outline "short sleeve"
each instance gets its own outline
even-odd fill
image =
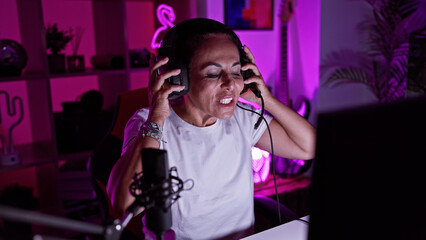
[[[261,109],[257,109],[250,105],[239,102],[238,104],[243,108],[237,107],[235,110],[234,114],[241,127],[250,133],[251,143],[253,147],[256,144],[267,128],[267,124],[271,123],[272,118],[273,117],[264,112],[263,118],[265,119],[261,119],[261,122],[257,129],[255,129],[255,125],[258,121],[261,115]]]
[[[127,147],[132,140],[138,135],[140,127],[141,127],[143,123],[147,120],[149,112],[149,108],[142,108],[135,112],[135,113],[128,121],[125,127],[124,132],[124,136],[122,150],[122,154],[124,153]]]

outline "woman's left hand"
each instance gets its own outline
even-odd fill
[[[258,89],[260,91],[263,98],[268,98],[266,97],[272,96],[269,90],[266,85],[264,80],[256,64],[255,65],[255,60],[253,55],[249,48],[245,45],[243,48],[244,51],[247,55],[249,62],[250,63],[245,64],[241,69],[242,71],[246,71],[250,69],[255,74],[251,77],[250,77],[244,81],[244,84],[247,84],[254,83]],[[256,98],[255,94],[250,90],[240,96],[247,101],[254,102],[260,105],[261,101],[257,96]]]

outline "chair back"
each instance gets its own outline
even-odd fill
[[[87,169],[92,179],[92,184],[95,190],[96,196],[101,206],[101,211],[103,224],[109,224],[118,216],[114,212],[110,201],[106,193],[106,188],[111,170],[118,159],[120,158],[122,149],[124,134],[124,129],[127,122],[130,118],[138,109],[149,106],[148,93],[148,88],[142,88],[125,92],[124,92],[119,95],[113,119],[109,130],[106,135],[93,151],[90,157],[87,165]],[[130,237],[128,231],[123,232],[122,239],[144,239],[144,236],[142,232],[142,224],[140,218],[137,217],[132,219],[126,228],[135,236]]]

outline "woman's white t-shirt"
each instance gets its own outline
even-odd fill
[[[254,223],[253,196],[253,177],[251,147],[255,145],[266,129],[266,125],[263,120],[257,130],[253,128],[258,119],[258,115],[248,111],[236,108],[232,117],[227,120],[218,119],[213,125],[206,127],[198,127],[183,121],[170,107],[170,114],[163,125],[163,141],[160,148],[166,150],[170,167],[176,167],[179,178],[185,181],[192,178],[194,186],[191,190],[181,192],[180,197],[172,206],[172,216],[173,222],[172,229],[175,233],[176,239],[227,239],[227,236],[238,239],[247,234],[251,229]],[[137,111],[128,122],[125,129],[124,146],[137,135],[141,125],[148,117],[149,109],[145,108]],[[268,122],[272,119],[269,115],[264,115]],[[250,105],[238,104],[251,108]]]

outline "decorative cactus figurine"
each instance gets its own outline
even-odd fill
[[[23,105],[22,98],[16,96],[10,99],[9,95],[6,91],[0,90],[0,97],[3,93],[5,96],[6,104],[0,104],[0,124],[0,128],[8,135],[6,136],[0,135],[0,138],[2,145],[3,150],[0,153],[0,165],[5,166],[9,165],[13,165],[19,163],[20,161],[19,153],[15,152],[13,143],[12,132],[15,127],[23,120]],[[8,116],[12,118],[17,118],[17,120],[12,123],[8,129],[9,130],[4,129],[4,122],[5,124],[4,117]],[[1,108],[2,106],[6,106],[4,110]],[[1,103],[2,98],[0,98],[0,103]]]

